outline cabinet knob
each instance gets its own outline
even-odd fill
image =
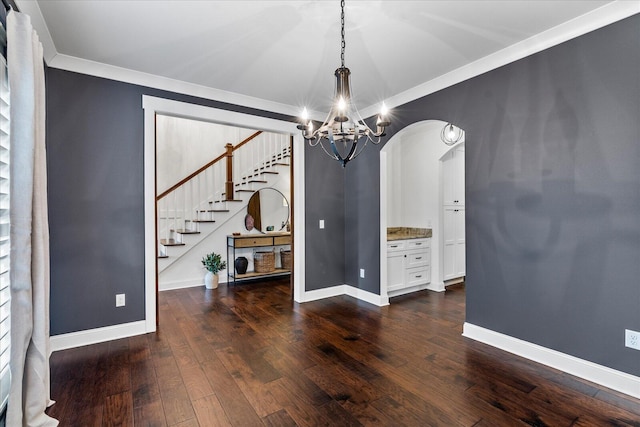
[[[422,259],[422,257],[417,257],[414,259],[418,260]]]
[[[407,256],[405,253],[404,257],[406,258]]]

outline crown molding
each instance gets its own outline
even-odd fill
[[[457,69],[395,95],[385,100],[386,106],[391,109],[531,55],[633,15],[640,13],[640,1],[616,0],[601,7]],[[33,0],[15,0],[21,11],[31,16],[32,23],[39,35],[43,45],[45,61],[49,67],[65,70],[198,97],[288,115],[299,116],[299,106],[289,105],[155,75],[87,60],[58,53],[37,1]],[[362,117],[371,117],[377,114],[379,105],[377,103],[360,110]],[[324,120],[324,114],[316,111],[309,111],[310,116],[316,120]]]
[[[50,67],[119,81],[138,85],[217,101],[288,115],[297,116],[300,112],[297,107],[236,93],[151,74],[119,67],[66,55],[57,54],[48,65]]]
[[[634,15],[640,13],[640,2],[636,1],[617,0],[529,38],[426,82],[384,100],[387,108],[391,109],[415,100],[518,60],[542,51],[605,26]],[[362,117],[370,117],[378,114],[377,104],[361,110]]]

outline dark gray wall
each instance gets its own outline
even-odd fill
[[[47,152],[51,253],[51,334],[55,335],[145,319],[144,282],[143,119],[142,98],[144,94],[284,120],[290,118],[282,115],[195,98],[85,75],[46,68],[47,101]],[[344,242],[333,239],[326,245],[340,255],[344,253]],[[126,307],[115,308],[116,293],[126,293]],[[312,192],[306,209],[312,211],[316,208]],[[312,260],[315,255],[313,247],[307,249]]]
[[[344,241],[345,217],[344,196],[344,170],[340,164],[326,155],[319,146],[312,148],[308,147],[305,153],[305,168],[306,216],[305,229],[306,233],[305,252],[305,287],[307,291],[315,290],[345,283],[344,270],[345,250]],[[319,229],[319,222],[322,218],[325,222],[325,229]]]
[[[640,330],[640,149],[640,16],[635,16],[397,108],[389,137],[411,123],[429,119],[452,121],[466,130],[467,322],[636,375],[640,375],[637,350],[624,348],[624,328]],[[350,269],[346,281],[373,292],[379,292],[379,243],[379,158],[377,150],[371,149],[366,158],[348,164],[346,180],[346,265],[356,264],[372,272],[366,280],[359,280]]]
[[[636,280],[640,272],[640,131],[638,127],[640,85],[637,71],[640,65],[640,17],[634,17],[397,108],[389,137],[409,124],[428,119],[441,119],[455,122],[467,130],[467,321],[638,376],[637,351],[623,348],[624,328],[640,330],[640,290]],[[141,96],[145,94],[280,119],[285,116],[47,68],[47,125],[51,242],[51,331],[52,335],[140,320],[144,318],[143,139]],[[379,152],[372,145],[343,171],[316,148],[306,149],[306,287],[307,291],[346,282],[377,294],[379,290]],[[127,293],[127,307],[115,309],[114,294]],[[318,230],[318,219],[326,219],[327,229]],[[358,279],[358,268],[366,268],[366,279]]]

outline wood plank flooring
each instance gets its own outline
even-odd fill
[[[157,333],[57,352],[51,356],[52,398],[58,402],[48,410],[64,426],[478,426],[640,426],[640,401],[462,337],[465,307],[464,285],[455,285],[442,294],[425,291],[392,299],[391,306],[379,308],[345,296],[304,304],[291,302],[288,279],[213,289],[195,288],[163,292],[159,295],[160,325]]]

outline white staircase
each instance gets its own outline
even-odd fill
[[[158,221],[158,274],[162,273],[186,255],[194,248],[217,232],[224,231],[218,240],[224,239],[230,226],[229,222],[237,223],[237,217],[244,214],[251,195],[260,189],[275,186],[285,173],[288,181],[291,149],[290,144],[290,136],[258,132],[234,147],[228,144],[228,153],[233,153],[233,157],[222,156],[158,197],[157,203]],[[233,170],[232,181],[228,181],[227,166]],[[228,198],[226,189],[233,187],[233,196]]]

